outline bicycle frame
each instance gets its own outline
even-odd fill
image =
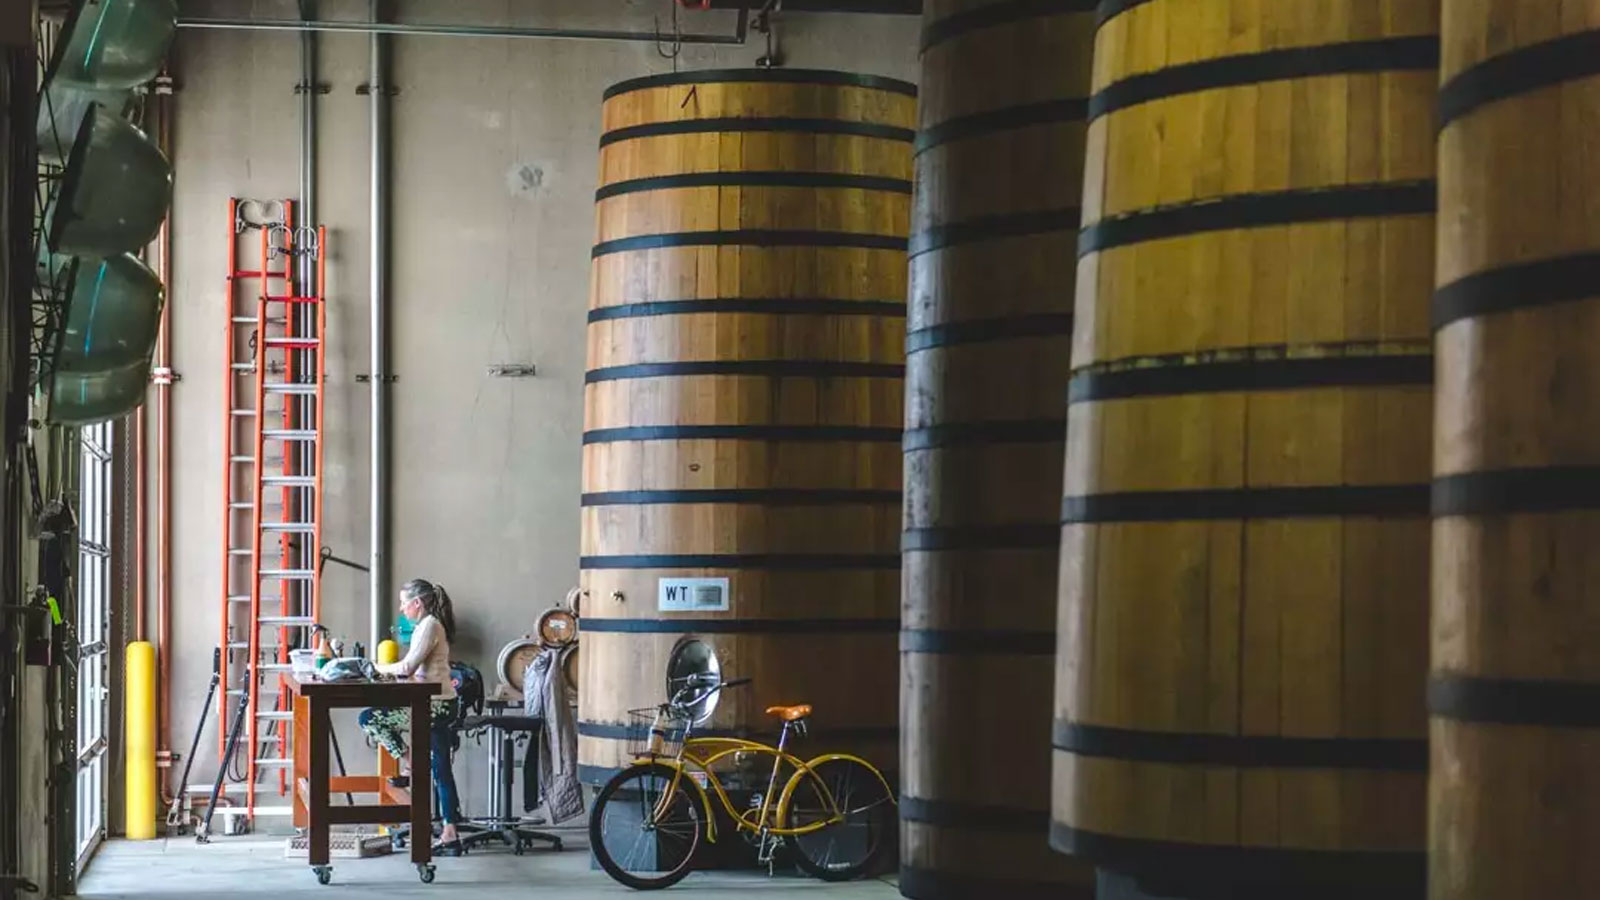
[[[738,830],[774,837],[807,835],[825,829],[842,820],[844,816],[826,783],[815,773],[815,768],[826,761],[843,760],[859,763],[875,775],[892,801],[893,791],[879,770],[865,759],[849,754],[824,754],[805,762],[785,750],[794,723],[784,722],[777,746],[735,737],[692,737],[692,723],[687,725],[680,748],[675,755],[641,754],[636,762],[666,765],[674,769],[674,776],[652,813],[652,818],[664,815],[684,780],[692,784],[706,815],[708,842],[717,841],[716,821],[706,788],[694,776],[695,771],[701,773]],[[746,811],[738,810],[712,767],[719,761],[741,753],[753,753],[773,757],[773,766],[760,808]],[[813,782],[827,805],[828,818],[797,828],[785,828],[767,822],[785,823],[797,787],[807,778]],[[779,775],[785,762],[794,770],[784,785],[775,806],[773,798]],[[657,711],[656,730],[667,711],[667,706]],[[691,750],[706,750],[705,756]]]

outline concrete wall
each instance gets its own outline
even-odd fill
[[[407,37],[393,40],[394,84],[392,355],[394,414],[392,579],[427,577],[448,586],[462,627],[455,654],[490,670],[502,644],[530,630],[536,617],[577,581],[584,334],[601,91],[619,79],[672,70],[654,45],[560,41]],[[177,42],[174,365],[183,380],[174,390],[175,465],[173,743],[183,749],[193,729],[218,634],[225,225],[227,197],[292,197],[298,189],[298,39],[290,34],[184,31]],[[341,556],[363,558],[367,551],[368,392],[354,377],[368,371],[367,101],[354,90],[366,80],[366,38],[340,35],[322,38],[322,78],[332,89],[321,101],[320,218],[331,229],[325,543]],[[916,17],[791,15],[784,22],[783,45],[789,66],[845,69],[916,79]],[[670,0],[579,0],[428,2],[401,3],[400,19],[650,30],[658,17],[670,31]],[[365,576],[330,566],[324,581],[324,620],[351,640],[367,637]],[[681,69],[749,66],[765,49],[760,35],[743,47],[682,47]],[[185,2],[185,13],[292,17],[290,2]],[[470,808],[482,809],[481,753],[469,749],[458,764]],[[732,12],[682,12],[683,31],[732,31]],[[537,365],[536,379],[490,378],[485,367],[505,362]],[[324,0],[322,17],[362,18],[366,3]],[[194,781],[208,779],[215,753],[203,751]]]

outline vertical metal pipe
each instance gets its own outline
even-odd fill
[[[388,199],[387,195],[389,126],[387,102],[386,65],[387,38],[375,32],[369,37],[370,162],[370,274],[371,296],[370,319],[370,511],[369,593],[370,615],[369,647],[376,648],[382,636],[387,559],[387,479],[386,438],[387,423],[386,316],[387,292],[386,283]],[[381,0],[370,0],[371,17],[375,23],[381,19]]]
[[[157,600],[155,624],[158,668],[157,677],[157,748],[170,762],[171,732],[170,700],[171,696],[171,664],[174,656],[172,634],[172,492],[173,476],[172,453],[173,331],[174,317],[172,295],[173,276],[172,259],[173,253],[172,216],[170,209],[159,230],[159,277],[166,296],[160,320],[156,370],[156,499],[157,511],[156,548]],[[170,160],[174,154],[172,77],[164,72],[156,82],[157,140],[162,151]],[[159,770],[162,791],[182,789],[170,785],[170,766]]]
[[[315,229],[319,220],[316,204],[317,172],[317,128],[318,66],[316,33],[307,31],[300,34],[301,80],[300,89],[301,134],[300,161],[299,222],[306,228]],[[298,259],[295,293],[308,297],[315,292],[317,256],[323,252],[319,244],[317,254],[302,253]],[[320,548],[310,535],[298,535],[298,546],[292,568],[315,569]],[[290,314],[297,318],[295,334],[322,336],[316,325],[315,311],[307,304],[292,304]],[[304,441],[285,445],[284,452],[296,455],[295,473],[311,474],[314,456],[312,445]],[[324,345],[313,349],[290,351],[301,354],[301,370],[319,378],[324,368],[312,365],[313,358],[322,359],[328,350]],[[299,404],[302,424],[319,413],[310,406],[322,403],[320,392],[315,399],[290,395],[284,401]],[[304,491],[295,491],[296,508],[294,517],[298,521],[310,521],[313,504]],[[300,614],[310,613],[312,589],[298,583],[294,589],[299,596]],[[315,0],[300,0],[299,9],[302,20],[314,20],[317,13]],[[311,245],[305,241],[296,241],[303,250]],[[318,442],[326,440],[318,428]],[[320,480],[315,491],[324,489]]]
[[[301,82],[301,127],[299,217],[303,225],[314,228],[317,222],[316,193],[316,163],[317,127],[316,104],[318,77],[317,40],[315,32],[301,32],[300,48],[302,73]],[[312,256],[301,256],[298,276],[303,286],[312,284],[315,276]],[[302,19],[314,19],[316,12],[314,0],[301,0],[300,7]]]

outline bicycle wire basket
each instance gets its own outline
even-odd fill
[[[627,730],[627,749],[632,756],[677,756],[688,733],[690,723],[687,717],[674,711],[648,707],[648,708],[628,710],[629,726]]]

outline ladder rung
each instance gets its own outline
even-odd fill
[[[279,721],[287,721],[292,719],[293,712],[267,711],[258,711],[257,716],[258,719],[263,719]]]
[[[309,626],[314,624],[314,620],[308,616],[261,616],[258,620],[258,626],[275,626],[294,627]]]
[[[314,523],[304,522],[263,522],[262,527],[263,531],[278,532],[311,533],[316,529]]]
[[[252,818],[285,817],[292,815],[293,811],[291,806],[257,806],[247,812]],[[217,814],[226,817],[232,815],[244,815],[247,811],[241,806],[218,808]]]
[[[237,456],[230,456],[230,463],[243,463],[248,462],[252,463],[256,460],[254,456],[235,455]]]
[[[235,409],[231,411],[231,415],[238,417],[253,417],[257,415],[256,410],[250,409]]]
[[[312,395],[316,393],[318,386],[314,384],[296,383],[270,383],[263,386],[268,393],[296,395]]]
[[[250,501],[237,501],[229,503],[229,509],[249,509],[254,507],[254,503]]]
[[[231,595],[227,598],[229,602],[248,602],[252,599],[251,595]]]
[[[262,758],[254,760],[254,766],[262,768],[285,768],[291,766],[294,761],[290,758]]]
[[[287,663],[262,663],[257,667],[263,671],[288,671],[294,667]],[[226,648],[230,650],[250,650],[250,641],[232,641]],[[278,652],[276,647],[261,647],[261,652],[271,656]],[[228,690],[235,698],[244,690]]]
[[[287,580],[309,580],[314,574],[314,570],[306,569],[262,569],[260,575],[264,578],[271,578]]]
[[[305,487],[311,487],[315,485],[316,480],[315,476],[286,475],[282,476],[271,475],[261,478],[263,484],[276,486]]]
[[[318,436],[314,430],[285,429],[271,429],[262,431],[263,438],[287,441],[313,441]]]
[[[314,297],[283,295],[268,295],[264,298],[270,302],[299,303],[313,303],[320,302],[320,298]]]
[[[313,348],[319,345],[320,340],[313,338],[266,337],[262,343],[269,346],[279,346],[295,348]]]
[[[255,505],[250,502],[236,502],[230,504],[230,509],[240,510],[245,509],[252,509]],[[282,509],[277,504],[268,504],[263,508],[263,512]]]
[[[257,317],[249,316],[235,316],[230,318],[233,323],[255,323],[259,321]]]
[[[234,363],[229,366],[233,371],[242,371],[253,372],[255,368],[254,363]]]
[[[281,672],[292,670],[292,665],[288,663],[264,663],[257,666],[258,671],[271,672]]]
[[[254,551],[251,549],[246,549],[230,548],[228,552],[229,556],[247,556],[252,555]]]

